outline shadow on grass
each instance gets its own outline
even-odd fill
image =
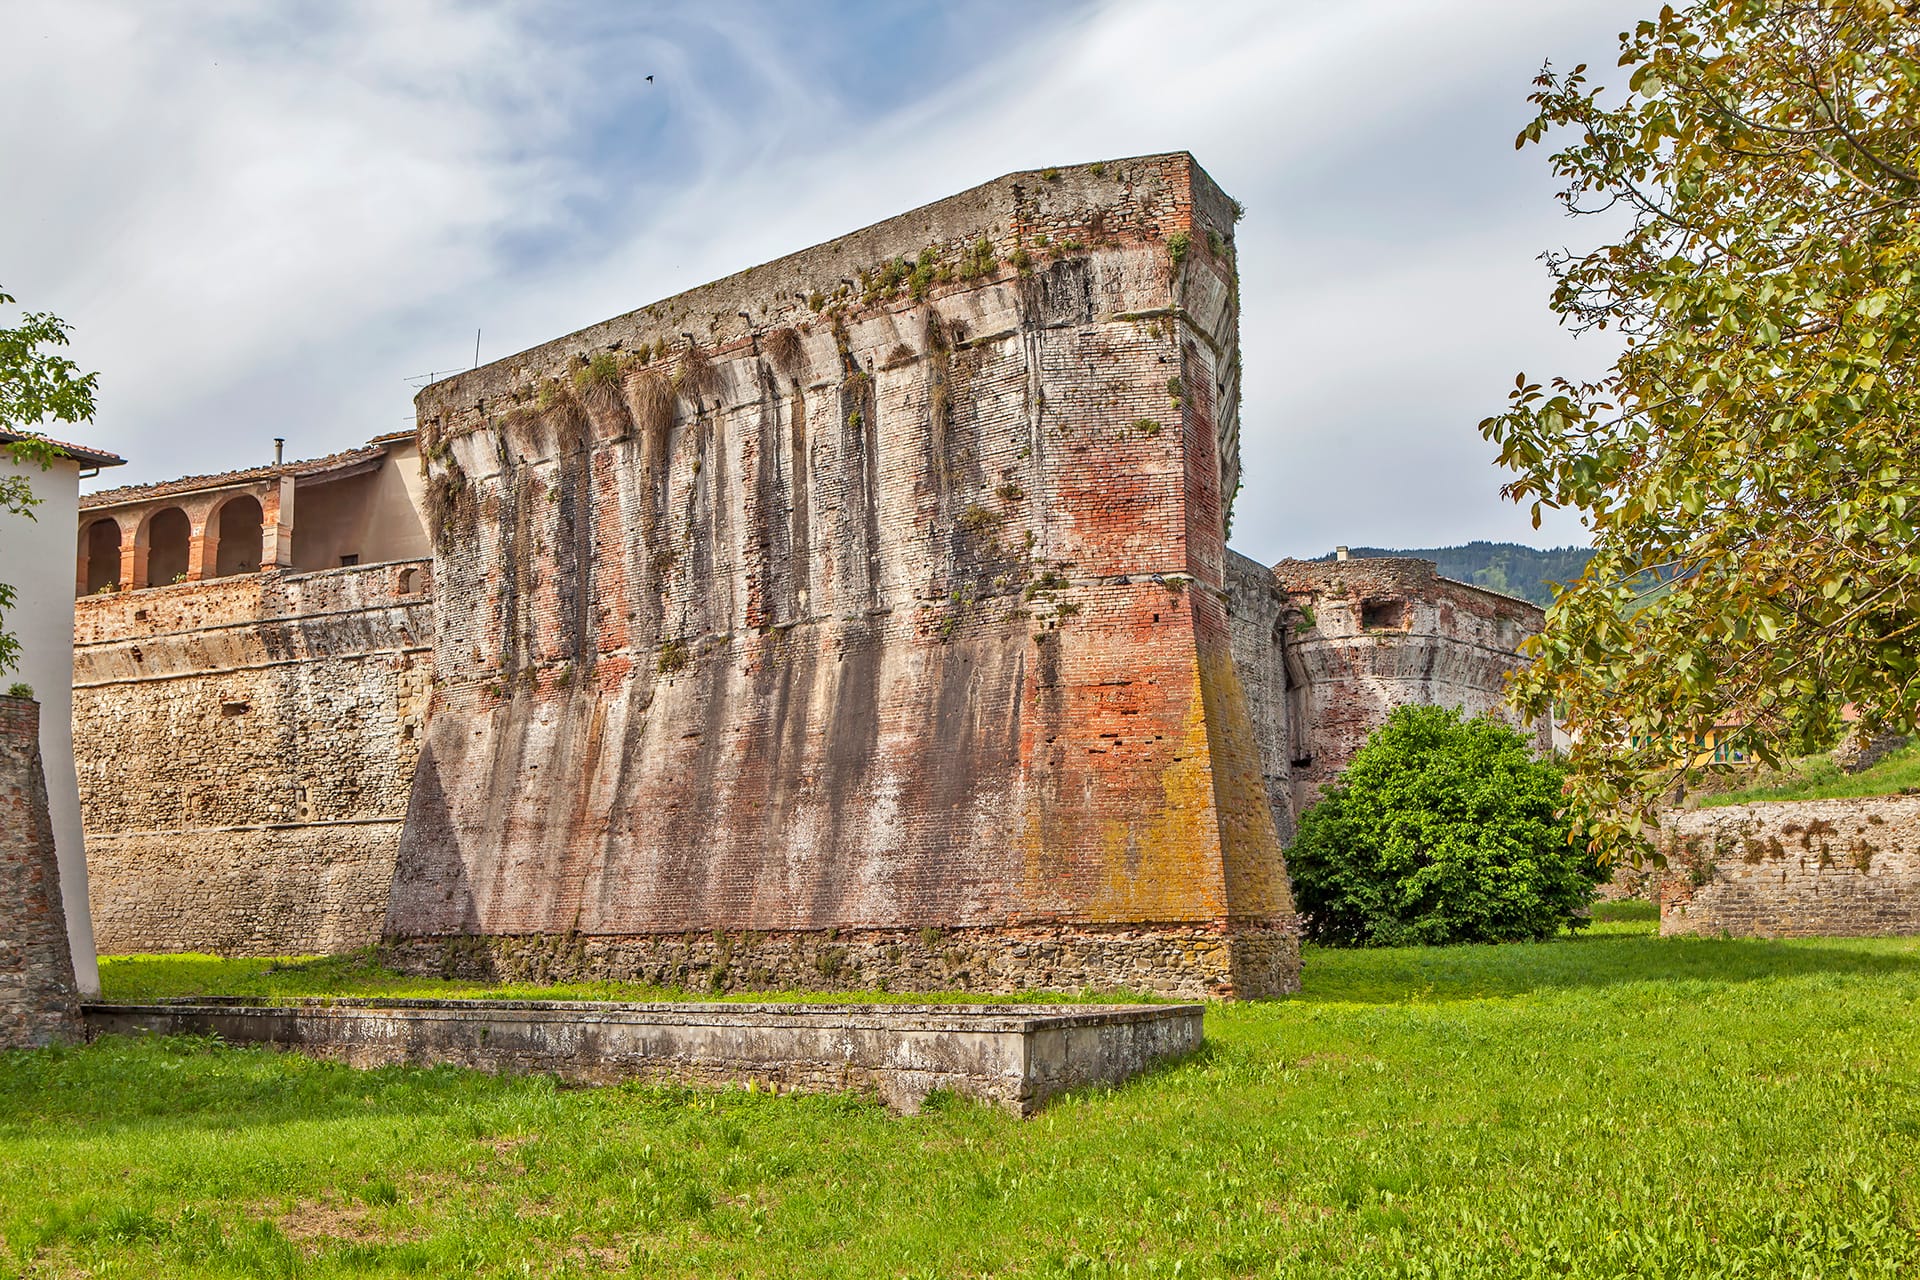
[[[1920,980],[1920,939],[1796,940],[1661,938],[1648,933],[1614,934],[1539,943],[1355,950],[1307,946],[1303,956],[1303,992],[1289,999],[1302,1003],[1424,1003],[1506,997],[1546,991],[1601,988],[1647,982],[1742,983],[1829,975]]]

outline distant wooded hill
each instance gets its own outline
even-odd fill
[[[1544,550],[1507,542],[1474,541],[1462,546],[1417,549],[1349,548],[1353,558],[1407,557],[1435,561],[1439,575],[1528,600],[1543,606],[1553,599],[1549,583],[1564,583],[1580,576],[1593,553],[1591,548],[1571,546]],[[1317,559],[1332,560],[1330,553]]]

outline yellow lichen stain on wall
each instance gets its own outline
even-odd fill
[[[1212,766],[1210,772],[1224,868],[1229,914],[1237,918],[1292,917],[1294,908],[1285,862],[1262,781],[1261,760],[1247,703],[1225,644],[1199,658],[1200,688],[1205,707]]]

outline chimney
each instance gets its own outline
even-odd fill
[[[1348,546],[1340,545],[1335,548],[1335,560],[1341,562],[1347,562],[1350,558],[1350,550]]]
[[[284,442],[284,438],[276,437],[273,442],[274,444],[274,456],[275,465],[283,465]],[[1345,558],[1343,553],[1342,558]]]

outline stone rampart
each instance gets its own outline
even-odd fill
[[[1661,933],[1777,937],[1920,934],[1920,797],[1886,797],[1755,803],[1664,814],[1660,847],[1668,862],[1660,883]]]
[[[1526,663],[1517,649],[1542,627],[1543,612],[1531,603],[1437,576],[1433,562],[1407,558],[1370,558],[1341,561],[1283,561],[1274,567],[1297,618],[1291,654],[1300,666],[1293,712],[1298,753],[1291,768],[1296,813],[1310,807],[1393,709],[1405,705],[1432,705],[1494,715],[1532,735],[1540,752],[1552,749],[1550,723],[1523,724],[1505,701],[1506,676]]]
[[[80,1030],[74,968],[65,921],[61,883],[39,744],[40,704],[28,699],[0,696],[0,1050],[39,1046],[78,1038]]]
[[[733,963],[772,936],[836,985],[955,986],[942,938],[965,938],[968,986],[1029,986],[1035,938],[1054,948],[1048,986],[1136,986],[1192,994],[1265,994],[1297,983],[1293,912],[1256,739],[1230,650],[1224,583],[1224,502],[1237,483],[1238,347],[1232,204],[1183,153],[1009,177],[428,387],[418,397],[437,590],[433,704],[387,919],[391,954],[421,968],[523,953],[598,955],[609,975],[680,947],[691,984],[748,985],[773,962]]]
[[[95,927],[100,950],[281,954],[338,951],[378,941],[430,688],[432,617],[428,567],[416,561],[297,573],[271,571],[82,598],[76,612],[75,732]]]

